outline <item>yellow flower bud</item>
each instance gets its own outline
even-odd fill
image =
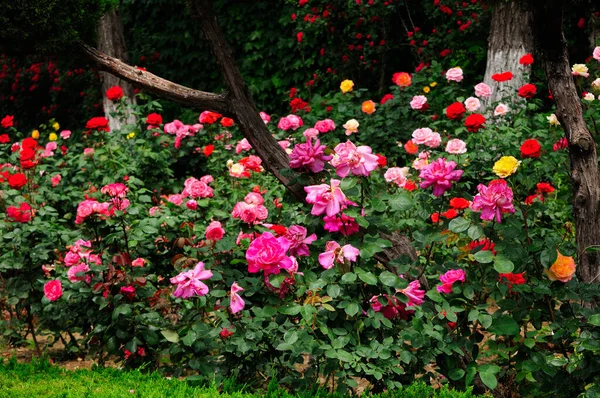
[[[56,141],[58,138],[57,134],[53,133],[50,133],[48,139],[49,137],[49,141]]]
[[[56,132],[57,131],[60,129],[60,126],[58,122],[55,122],[52,126]]]
[[[39,139],[40,134],[38,130],[36,129],[35,131],[34,129],[31,135],[32,138],[35,139]]]
[[[343,94],[344,93],[351,92],[353,88],[354,84],[352,80],[345,80],[341,82],[340,87],[340,88]]]

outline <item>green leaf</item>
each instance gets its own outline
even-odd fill
[[[483,228],[479,225],[471,225],[469,228],[467,233],[469,237],[473,240],[477,240],[484,236]]]
[[[465,374],[465,372],[464,370],[459,368],[454,368],[456,369],[451,369],[448,374],[448,377],[452,380],[458,380],[462,378]]]
[[[298,336],[297,332],[293,330],[288,330],[284,335],[284,341],[288,344],[292,345],[293,344],[298,340]]]
[[[176,331],[168,330],[161,330],[161,334],[165,337],[166,340],[172,343],[178,343],[179,341],[179,336],[177,332]]]
[[[476,261],[483,264],[490,263],[494,260],[494,257],[492,252],[487,250],[483,250],[474,254],[474,257]]]
[[[379,279],[383,285],[389,286],[392,287],[396,286],[398,283],[398,276],[388,271],[384,271],[379,275]]]
[[[589,318],[587,323],[596,326],[600,326],[600,314],[594,314]]]
[[[411,197],[405,194],[399,194],[389,200],[389,204],[391,208],[392,209],[398,211],[404,211],[408,210],[412,207],[414,202],[413,201]]]
[[[497,379],[495,375],[491,372],[487,371],[488,372],[480,372],[480,377],[482,381],[487,387],[491,389],[495,389],[497,385]]]
[[[494,269],[499,273],[511,273],[514,269],[514,265],[512,261],[511,261],[503,255],[502,254],[498,254],[494,259]]]
[[[120,314],[124,315],[128,315],[131,314],[132,310],[130,305],[128,304],[123,304],[115,308],[112,315],[112,320],[116,320]]]
[[[345,362],[352,362],[354,359],[353,355],[343,350],[337,350],[336,354],[337,354],[338,359],[339,359]]]
[[[357,275],[351,272],[344,274],[341,278],[341,282],[347,284],[349,284],[355,282],[357,278]]]
[[[341,289],[339,285],[335,284],[333,285],[328,285],[327,289],[327,293],[330,297],[335,298],[339,296],[341,292]]]
[[[346,313],[350,316],[353,316],[357,314],[360,308],[358,304],[354,302],[351,302],[351,303],[347,305],[345,309]]]
[[[456,218],[451,220],[449,224],[449,228],[452,232],[457,233],[463,232],[469,229],[470,223],[470,221],[464,218]]]
[[[517,323],[511,316],[507,315],[501,315],[501,316],[493,320],[491,327],[490,326],[489,331],[496,334],[505,335],[519,335],[520,329]]]
[[[376,276],[373,273],[369,272],[359,272],[358,277],[364,282],[370,285],[377,285],[378,280]]]

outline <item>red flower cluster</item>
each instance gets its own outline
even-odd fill
[[[525,273],[502,273],[504,274],[499,274],[499,281],[508,285],[509,290],[513,291],[512,290],[513,285],[521,285],[526,283],[527,282],[524,276]]]
[[[22,169],[29,169],[36,166],[36,162],[36,152],[38,144],[37,141],[30,137],[28,137],[22,141],[20,153],[20,161]]]
[[[14,222],[26,223],[31,220],[32,216],[31,206],[27,202],[22,202],[19,207],[11,206],[7,208],[7,214],[9,218],[9,221]]]
[[[542,183],[544,182],[536,184],[537,191],[533,194],[528,196],[527,197],[524,201],[525,204],[530,205],[536,200],[534,199],[539,199],[543,203],[545,199],[544,194],[548,194],[553,192],[556,190],[548,183]]]
[[[300,98],[301,97],[296,97],[290,101],[291,113],[296,113],[301,110],[308,112],[310,111],[309,103],[305,101]]]
[[[224,116],[221,120],[220,124],[224,127],[228,128],[229,127],[233,126],[234,122],[233,119],[225,117]]]
[[[529,99],[534,97],[537,91],[537,89],[535,85],[530,83],[524,85],[518,90],[518,94],[520,97]]]
[[[8,128],[13,127],[14,123],[14,116],[10,115],[8,115],[4,117],[0,122],[3,128]]]
[[[90,130],[111,132],[110,131],[110,129],[108,120],[104,117],[92,117],[86,124],[86,129]]]
[[[124,95],[123,89],[118,86],[114,86],[109,88],[106,92],[106,96],[109,100],[113,101],[117,101],[121,99]]]
[[[469,207],[471,202],[463,198],[452,198],[449,203],[451,207],[458,210],[462,210],[467,208]]]
[[[381,106],[382,105],[389,101],[394,99],[393,95],[391,94],[385,94],[380,101]]]
[[[261,172],[262,168],[261,167],[262,160],[258,157],[253,155],[250,155],[250,156],[240,159],[239,164],[243,165],[246,169],[251,170],[255,172]]]
[[[563,137],[553,144],[553,151],[555,151],[555,152],[559,150],[564,149],[568,147],[568,142],[566,138],[564,137]]]
[[[210,111],[204,111],[206,112],[202,112],[199,118],[199,122],[203,124],[212,124],[222,117],[222,115],[218,113]]]
[[[513,78],[513,74],[509,71],[505,72],[504,72],[492,75],[491,78],[497,82],[502,82],[509,81]]]
[[[479,114],[470,114],[465,120],[465,126],[469,132],[476,132],[485,127],[484,125],[486,121],[485,117],[483,115]]]
[[[1,134],[0,137],[0,144],[10,143],[10,139],[8,135],[9,134]]]
[[[446,109],[446,115],[448,119],[453,120],[458,120],[462,119],[462,118],[466,112],[466,108],[464,106],[462,102],[454,102],[453,104],[449,105]]]
[[[541,144],[535,139],[527,139],[522,144],[520,149],[522,158],[539,158],[541,154]]]

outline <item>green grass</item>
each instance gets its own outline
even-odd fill
[[[250,398],[257,397],[280,398],[328,398],[339,397],[339,395],[331,395],[323,391],[317,392],[299,392],[292,394],[276,387],[260,392],[248,392],[238,387],[238,392],[222,392],[216,386],[199,387],[187,382],[174,379],[168,379],[156,373],[144,374],[138,371],[125,371],[109,368],[105,369],[68,371],[56,366],[50,365],[46,360],[38,360],[29,364],[19,363],[15,360],[0,362],[0,398],[11,397],[39,397],[92,398],[149,397],[187,398],[191,397],[208,398],[216,397],[223,398]],[[396,391],[379,395],[382,398],[471,398],[475,396],[469,392],[456,392],[445,389],[435,390],[422,383],[416,383],[401,391]]]

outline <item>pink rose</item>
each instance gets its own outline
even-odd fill
[[[206,198],[211,197],[214,195],[211,187],[210,187],[204,182],[193,177],[187,179],[184,183],[184,188],[181,195],[184,197],[199,198]]]
[[[592,55],[595,60],[600,61],[600,46],[597,46],[593,51],[593,55]]]
[[[210,279],[213,275],[212,271],[204,269],[205,265],[203,262],[198,262],[193,270],[185,271],[170,279],[171,284],[176,284],[177,287],[173,294],[174,297],[178,297],[184,299],[196,296],[205,296],[209,291],[209,287],[200,281]]]
[[[95,150],[92,148],[85,148],[83,152],[84,156],[92,156],[94,154]]]
[[[144,267],[146,263],[146,260],[142,258],[136,258],[136,259],[132,261],[131,265],[135,267]]]
[[[74,283],[85,280],[88,284],[91,276],[85,275],[90,269],[88,265],[84,263],[79,264],[69,268],[68,273],[68,280]],[[76,275],[82,273],[85,274],[80,276]]]
[[[179,206],[183,203],[183,199],[182,195],[176,194],[172,194],[167,197],[167,201],[177,206]]]
[[[483,83],[479,83],[474,87],[476,96],[482,98],[486,98],[490,97],[491,93],[491,89],[487,84]]]
[[[351,245],[347,244],[342,247],[337,242],[333,241],[328,241],[325,248],[325,252],[320,254],[319,255],[318,259],[323,268],[327,269],[331,269],[335,264],[335,263],[344,264],[345,260],[348,260],[350,262],[355,262],[360,254],[359,250]]]
[[[189,210],[193,210],[193,211],[197,209],[198,205],[196,200],[191,199],[186,202],[186,206]]]
[[[440,134],[436,132],[432,132],[424,143],[427,146],[431,148],[435,148],[439,146],[441,143],[441,138]]]
[[[466,278],[466,274],[464,270],[460,269],[453,270],[449,270],[444,274],[440,276],[440,280],[442,283],[442,285],[437,287],[438,292],[443,293],[450,294],[452,291],[452,287],[454,283],[458,281],[465,282]]]
[[[320,131],[315,128],[309,128],[303,132],[304,137],[309,138],[314,138],[318,136]]]
[[[445,151],[451,154],[463,154],[467,151],[465,142],[459,139],[453,139],[449,141],[448,142],[446,146]]]
[[[264,232],[262,235],[252,241],[246,253],[246,258],[248,262],[248,272],[252,273],[256,273],[262,270],[267,274],[279,273],[281,268],[288,269],[292,267],[292,261],[286,254],[290,246],[290,242],[284,237],[275,238],[270,232]]]
[[[63,294],[62,285],[61,281],[56,279],[57,280],[52,280],[45,283],[44,288],[44,293],[47,299],[51,301],[55,301],[59,299],[62,295]]]
[[[243,139],[237,143],[236,148],[236,153],[238,154],[244,151],[252,149],[252,147],[246,138]]]
[[[283,117],[285,118],[281,118],[277,126],[278,128],[283,130],[286,131],[290,129],[291,127],[291,122],[286,118],[288,117]]]
[[[464,102],[466,109],[470,112],[474,112],[480,108],[481,105],[480,100],[474,97],[468,97]]]
[[[60,137],[65,140],[70,138],[70,137],[72,133],[70,130],[64,130],[60,132]]]
[[[450,69],[446,72],[446,77],[448,81],[454,81],[459,82],[463,80],[463,72],[461,68],[459,67],[455,67]]]
[[[387,182],[392,182],[400,187],[404,187],[407,181],[408,170],[409,171],[408,167],[401,168],[397,167],[391,167],[385,172],[384,177]]]
[[[265,124],[269,123],[271,119],[270,115],[269,115],[266,113],[261,111],[259,114],[261,118]]]
[[[296,115],[292,114],[291,114],[287,116],[287,118],[290,123],[290,127],[292,130],[296,130],[300,127],[303,126],[303,122],[301,118]]]
[[[233,282],[230,292],[230,309],[233,314],[243,310],[245,303],[244,301],[238,293],[245,290],[235,282]]]
[[[206,239],[214,241],[218,241],[222,239],[225,233],[225,231],[222,227],[221,223],[218,221],[212,221],[208,226],[205,233]]]
[[[314,127],[317,130],[321,133],[326,133],[335,130],[335,126],[334,122],[330,119],[324,119],[326,120],[321,120],[316,123]]]
[[[427,97],[423,96],[424,95],[420,95],[418,96],[414,96],[410,103],[411,108],[415,110],[421,110],[427,103]]]
[[[494,111],[494,116],[503,116],[507,114],[510,110],[508,106],[505,104],[501,103],[497,105]]]
[[[413,143],[418,145],[423,144],[425,144],[433,132],[430,128],[424,127],[426,128],[421,128],[414,130],[412,134],[413,140],[412,138]]]

